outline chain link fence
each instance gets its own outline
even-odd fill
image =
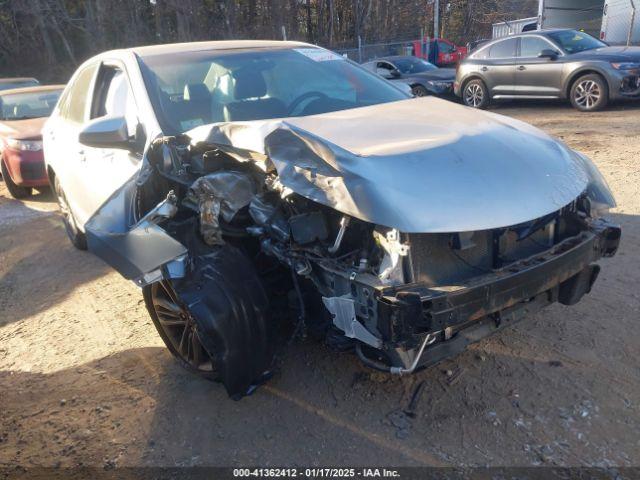
[[[364,43],[360,41],[354,46],[341,48],[337,47],[330,48],[335,52],[359,63],[363,63],[381,57],[398,55],[409,56],[419,56],[427,59],[429,55],[429,39],[425,38],[422,42],[418,37],[412,39],[398,40],[389,42],[373,43]]]
[[[601,39],[611,44],[622,45],[640,44],[640,11],[637,10],[640,8],[640,0],[610,0],[606,2],[604,14]]]

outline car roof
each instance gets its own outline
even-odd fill
[[[554,29],[548,29],[536,30],[525,32],[523,32],[505,37],[504,38],[520,37],[534,35],[541,35],[560,32],[572,31],[576,31],[578,30],[567,28],[556,28]],[[502,39],[495,39],[497,40],[503,40]],[[585,33],[587,32],[582,32]]]
[[[30,77],[6,77],[4,78],[0,78],[0,84],[6,83],[27,82],[38,82],[38,80],[34,78]]]
[[[195,42],[179,43],[142,46],[108,52],[104,54],[115,53],[122,53],[131,52],[142,57],[148,56],[212,50],[260,49],[275,48],[286,48],[307,47],[320,48],[316,46],[304,42],[283,41],[257,40],[230,40],[226,41],[217,41]]]
[[[0,96],[16,94],[33,93],[50,91],[57,90],[61,90],[65,88],[65,85],[39,85],[41,86],[24,87],[11,89],[0,91]]]
[[[479,45],[477,50],[473,50],[470,55],[475,55],[479,52],[496,44],[502,41],[514,38],[520,38],[528,36],[541,35],[560,32],[573,31],[577,31],[569,28],[556,28],[554,29],[549,29],[535,30],[527,32],[524,32],[486,41],[486,43]]]

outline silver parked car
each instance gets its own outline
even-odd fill
[[[640,98],[640,47],[610,47],[586,33],[567,29],[561,30],[534,31],[491,42],[476,51],[460,64],[456,77],[455,92],[468,107],[485,108],[494,100],[507,99],[568,99],[577,110],[584,111],[595,111],[604,108],[610,101]]]
[[[84,63],[73,76],[43,132],[47,172],[58,197],[67,231],[75,246],[88,249],[140,286],[151,317],[167,348],[192,372],[222,382],[233,397],[243,396],[271,375],[276,347],[306,332],[338,349],[354,351],[366,365],[393,374],[408,374],[462,351],[466,346],[552,303],[574,304],[589,292],[600,270],[596,260],[616,253],[621,231],[602,217],[615,202],[601,175],[587,158],[525,123],[466,108],[433,97],[413,99],[385,80],[332,52],[303,43],[238,41],[166,45],[107,52]]]

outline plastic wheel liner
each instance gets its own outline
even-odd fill
[[[273,355],[273,344],[266,315],[268,303],[267,297],[251,263],[240,251],[228,245],[214,247],[211,253],[193,257],[191,274],[181,281],[176,282],[176,291],[197,323],[199,339],[212,358],[220,379],[232,398],[238,398],[250,392],[254,386],[269,376]]]

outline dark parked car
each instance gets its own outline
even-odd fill
[[[108,52],[87,61],[76,71],[43,131],[46,161],[71,241],[79,248],[87,248],[139,286],[155,326],[170,351],[193,373],[222,381],[232,396],[241,397],[270,376],[277,347],[306,332],[341,350],[353,350],[367,366],[402,376],[436,363],[553,302],[573,305],[589,292],[601,268],[594,262],[616,252],[621,232],[603,217],[615,202],[601,174],[587,158],[535,128],[509,118],[491,115],[432,97],[414,99],[380,77],[325,49],[294,42],[230,41],[152,46]]]
[[[0,78],[0,91],[18,88],[37,86],[39,85],[39,81],[34,78],[26,77],[15,77],[13,78]]]
[[[381,58],[368,62],[363,65],[367,69],[376,73],[389,80],[401,82],[410,86],[414,95],[418,97],[430,95],[444,95],[453,93],[453,84],[455,80],[455,69],[445,69],[439,68],[425,60],[416,57],[408,56],[390,56]]]
[[[568,99],[577,110],[584,111],[594,111],[604,108],[610,101],[640,98],[640,47],[611,47],[586,33],[567,29],[529,32],[492,42],[480,48],[462,62],[458,70],[455,87],[455,92],[468,107],[486,108],[492,100],[519,98],[528,99]]]
[[[52,112],[64,87],[62,84],[52,86],[40,86],[0,91],[0,168],[9,193],[15,198],[23,198],[29,196],[34,188],[48,187],[48,178],[46,174],[42,149],[41,129],[46,119]]]

